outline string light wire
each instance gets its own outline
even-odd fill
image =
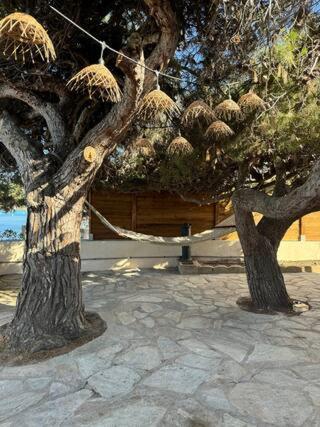
[[[104,42],[100,40],[94,36],[86,30],[53,6],[49,5],[50,8],[55,12],[92,39],[101,46],[101,56],[99,62],[100,63],[104,64],[103,55],[105,48],[112,52],[117,54],[138,65],[155,74],[158,89],[159,85],[159,75],[176,81],[182,81],[187,82],[191,84],[196,84],[192,81],[185,79],[173,76],[151,68],[146,65],[139,62],[130,57],[123,53],[113,48]],[[314,3],[311,4],[313,8],[320,4],[320,0],[314,0]],[[230,87],[228,87],[228,91],[230,94]],[[258,63],[254,65],[259,65],[260,61]],[[289,17],[293,16],[293,12],[290,16]],[[261,47],[263,44],[261,42]]]
[[[76,23],[57,9],[50,4],[50,8],[66,20],[73,25],[92,39],[96,42],[101,45],[101,52],[100,63],[103,63],[103,53],[105,49],[107,49],[112,52],[117,54],[138,65],[155,74],[158,82],[159,75],[163,76],[170,79],[179,81],[182,80],[181,78],[169,75],[158,70],[155,70],[149,67],[148,66],[137,61],[123,53],[113,48],[104,42],[98,39],[82,27]]]

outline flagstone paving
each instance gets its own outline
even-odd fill
[[[130,272],[121,273],[92,273],[83,275],[83,288],[87,310],[96,310],[107,322],[108,328],[104,334],[95,340],[67,354],[32,365],[0,368],[0,426],[37,426],[144,427],[155,426],[220,427],[320,426],[320,275],[313,273],[286,274],[289,294],[296,299],[308,299],[312,307],[311,311],[292,317],[281,315],[258,315],[240,310],[236,305],[236,298],[247,295],[247,286],[244,274],[183,276],[170,272]],[[1,288],[0,315],[1,324],[7,322],[12,317],[14,288],[11,281],[7,296],[3,283]]]

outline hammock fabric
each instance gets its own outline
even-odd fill
[[[104,217],[87,201],[85,203],[91,210],[100,220],[105,226],[115,233],[125,238],[137,241],[155,244],[160,244],[180,246],[188,245],[196,243],[210,240],[214,240],[235,231],[235,226],[224,226],[220,228],[219,227],[189,236],[185,237],[165,237],[150,235],[139,233],[124,229],[120,227],[112,225],[108,220]]]

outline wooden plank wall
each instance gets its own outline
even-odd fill
[[[128,229],[143,233],[169,237],[179,236],[181,225],[186,222],[192,224],[192,234],[197,233],[214,227],[215,223],[215,208],[213,205],[205,206],[200,206],[184,201],[178,196],[167,193],[149,193],[129,194],[101,191],[91,191],[91,202],[93,206],[113,224]],[[92,213],[90,224],[90,231],[93,235],[94,240],[120,239],[120,237],[116,235],[109,230]]]
[[[104,191],[98,192],[91,192],[91,204],[104,216],[113,224],[128,229],[132,229],[132,201],[133,197],[131,194],[113,193],[108,193]],[[90,231],[93,235],[93,240],[121,239],[121,237],[106,228],[94,214],[91,214],[90,221]]]
[[[192,234],[212,228],[232,214],[232,208],[231,204],[224,206],[200,206],[184,201],[179,197],[168,193],[146,193],[130,194],[101,191],[91,191],[91,202],[112,224],[143,233],[170,237],[180,235],[180,228],[183,223],[192,223]],[[286,233],[284,240],[300,240],[302,235],[305,240],[320,240],[320,212],[315,212],[304,217],[294,223]],[[121,239],[120,237],[109,230],[92,213],[90,224],[90,231],[93,235],[94,240]],[[223,239],[234,240],[238,238],[237,233],[232,233]],[[257,223],[261,217],[260,213],[254,216]]]
[[[306,240],[320,240],[320,212],[314,212],[302,218],[301,230],[301,234],[304,235]]]
[[[197,233],[214,227],[214,213],[213,206],[200,206],[183,201],[180,197],[165,193],[160,194],[154,193],[143,195],[137,195],[137,231],[147,234],[153,234],[163,236],[180,236],[181,225],[189,222],[192,226],[192,234]]]
[[[299,220],[295,221],[287,231],[283,239],[287,241],[298,241],[303,239],[311,241],[314,240],[320,240],[320,212],[317,212],[310,214],[303,217]],[[218,213],[219,222],[223,220],[232,214],[232,208],[229,204],[225,208],[221,206],[218,207]],[[234,232],[222,238],[224,240],[238,240],[238,236],[236,232]],[[256,223],[258,223],[262,216],[262,215],[258,213],[254,213],[254,218]]]

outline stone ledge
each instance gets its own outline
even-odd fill
[[[180,261],[178,265],[178,269],[180,274],[231,274],[244,273],[245,271],[244,265],[237,264],[233,264],[228,265],[224,264],[207,264],[201,263],[196,260],[192,262],[186,263]]]
[[[200,261],[196,259],[190,262],[185,262],[179,261],[178,266],[178,270],[180,274],[234,274],[245,273],[245,268],[243,259],[234,257],[213,259]],[[283,273],[299,273],[303,272],[308,273],[320,273],[320,263],[315,261],[297,262],[291,261],[293,262],[280,262],[280,266]]]

